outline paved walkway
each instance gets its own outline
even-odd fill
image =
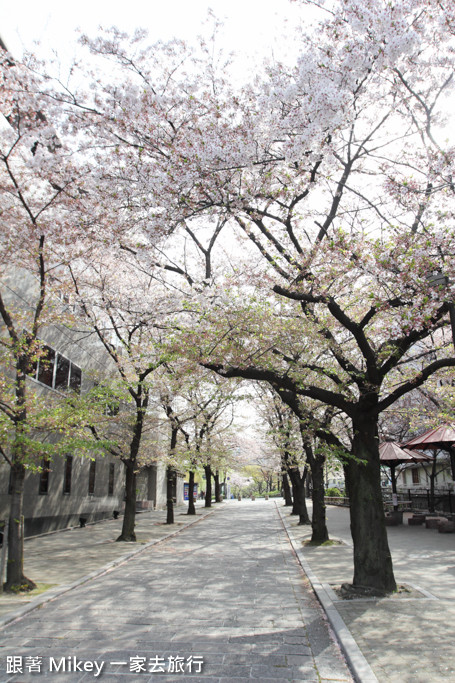
[[[280,507],[283,518],[295,542],[295,547],[306,569],[312,578],[328,611],[340,616],[342,620],[335,627],[343,635],[343,621],[347,628],[347,635],[354,638],[348,645],[356,658],[355,647],[359,648],[373,672],[373,677],[367,673],[361,677],[362,682],[378,680],[382,683],[432,683],[455,680],[455,646],[454,635],[455,613],[455,534],[444,534],[419,526],[408,526],[407,521],[401,526],[387,528],[397,584],[406,584],[408,592],[388,599],[339,600],[331,588],[345,582],[352,583],[352,542],[349,529],[349,510],[332,506],[327,508],[330,537],[342,540],[344,544],[322,547],[302,547],[302,541],[310,536],[309,528],[296,526],[296,520],[288,515],[288,508]]]
[[[273,501],[233,501],[220,507],[200,522],[153,546],[144,546],[144,551],[98,577],[76,587],[8,625],[3,629],[0,659],[0,681],[37,682],[41,679],[52,683],[90,681],[100,677],[103,683],[147,681],[207,683],[232,683],[256,679],[266,683],[285,681],[352,681],[351,676],[330,634],[321,609],[292,551]],[[55,581],[66,566],[67,579],[71,580],[85,565],[83,557],[83,529],[44,537],[45,553],[36,548],[35,567],[45,558],[42,577],[47,577],[50,556],[55,558]],[[92,535],[105,530],[105,541],[99,545],[101,559],[111,548],[118,549],[120,545],[105,542],[113,537],[108,522],[93,528]],[[20,658],[9,662],[24,670],[15,674],[7,674],[7,656]],[[65,552],[65,537],[81,539],[73,542],[71,553]],[[60,547],[59,553],[52,554],[52,542]],[[144,514],[138,520],[146,527]],[[35,580],[41,578],[27,568]]]
[[[204,509],[203,503],[197,502],[197,518],[186,515],[186,505],[175,509],[175,525],[166,525],[166,511],[141,512],[136,518],[137,544],[116,543],[115,539],[121,534],[122,518],[115,520],[111,519],[94,524],[90,524],[83,528],[76,527],[26,539],[24,573],[37,583],[40,591],[45,590],[40,600],[47,600],[50,595],[58,593],[82,578],[91,575],[131,554],[137,553],[170,534],[178,532],[188,524],[192,525],[202,517],[213,512],[215,508]],[[6,594],[0,594],[0,624],[19,609],[39,600],[34,593],[17,596]]]

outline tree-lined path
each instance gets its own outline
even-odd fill
[[[198,524],[147,550],[109,573],[73,590],[9,626],[3,631],[0,681],[36,681],[44,678],[51,683],[89,681],[99,677],[104,683],[119,681],[203,681],[207,683],[239,681],[255,678],[264,681],[352,681],[345,664],[330,637],[319,606],[293,554],[273,502],[231,501]],[[23,673],[7,674],[7,656],[21,658],[9,661],[9,668],[22,665]],[[36,672],[39,662],[31,657],[41,657],[41,673]]]

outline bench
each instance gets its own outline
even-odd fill
[[[442,522],[448,522],[448,519],[444,517],[439,517],[436,516],[432,517],[426,517],[425,521],[425,525],[427,529],[438,529],[438,525]]]

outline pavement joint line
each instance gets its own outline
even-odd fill
[[[288,526],[283,515],[276,502],[275,503],[277,511],[290,542],[299,562],[309,581],[326,615],[349,665],[355,680],[359,683],[379,683],[377,678],[337,609],[335,604],[324,584],[320,581],[311,568],[294,538],[292,532]]]
[[[415,584],[407,582],[409,583],[406,584],[425,595],[426,598],[430,600],[441,601],[439,600],[441,599],[434,595],[429,591]],[[405,600],[410,600],[413,598],[405,598],[407,599],[402,599]],[[417,599],[421,600],[421,598],[414,598]]]
[[[107,573],[145,551],[149,548],[173,537],[189,527],[201,522],[220,508],[214,508],[198,518],[186,523],[177,529],[159,539],[155,539],[141,546],[89,573],[78,579],[70,584],[63,585],[47,590],[41,595],[36,597],[23,607],[0,618],[0,630],[9,624],[20,619],[27,614],[39,608],[43,605],[56,599],[62,595],[86,583]]]

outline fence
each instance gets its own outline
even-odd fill
[[[414,510],[428,510],[431,506],[431,493],[429,489],[412,490],[408,489],[405,500],[409,502],[410,507]],[[449,513],[453,514],[455,511],[455,496],[453,492],[449,490],[435,490],[434,495],[434,507],[435,511]],[[403,497],[404,492],[401,493],[402,497]]]
[[[431,494],[429,489],[417,489],[413,490],[409,489],[406,491],[398,491],[398,502],[400,510],[428,510],[431,506]],[[452,514],[455,514],[455,492],[447,490],[435,490],[434,497],[434,511]],[[349,508],[349,498],[345,497],[325,497],[325,503],[331,505],[345,506]],[[385,508],[391,508],[392,504],[392,494],[388,492],[383,491],[383,500]]]
[[[324,501],[326,504],[333,505],[349,507],[349,498],[347,497],[331,497],[325,496]]]

